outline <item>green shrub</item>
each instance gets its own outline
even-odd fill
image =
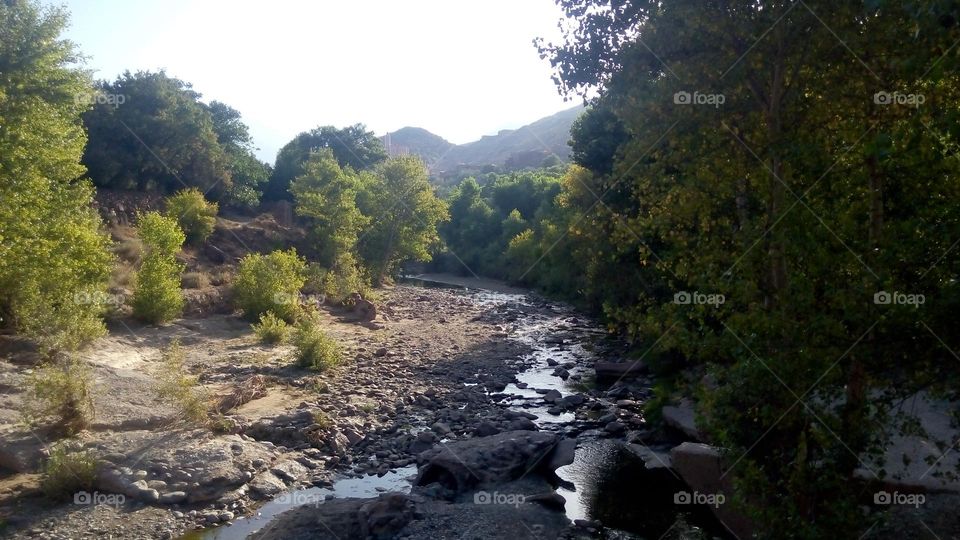
[[[237,306],[248,320],[255,321],[263,314],[269,311],[288,322],[295,321],[300,311],[298,300],[299,292],[306,279],[306,262],[296,254],[296,250],[292,248],[287,251],[275,251],[267,255],[249,254],[241,260],[234,282],[234,296]]]
[[[353,293],[359,293],[365,298],[370,299],[376,295],[366,271],[358,264],[353,256],[348,254],[342,257],[332,269],[326,269],[312,262],[308,267],[306,284],[303,290],[308,293],[321,295],[327,300],[334,302],[341,303],[349,299]]]
[[[134,277],[135,289],[133,303],[134,315],[141,319],[154,324],[165,322],[177,317],[183,311],[184,301],[181,290],[181,274],[185,267],[176,260],[175,255],[183,243],[185,236],[175,221],[156,212],[151,212],[140,216],[138,231],[145,247],[145,255],[140,269]]]
[[[342,350],[335,340],[327,335],[318,325],[315,319],[311,317],[306,317],[298,323],[294,338],[294,343],[296,347],[298,363],[301,367],[305,367],[318,371],[322,371],[338,364],[342,358]]]
[[[41,488],[48,497],[55,499],[62,499],[70,496],[80,491],[92,491],[99,463],[91,452],[76,449],[75,443],[63,442],[54,445],[50,448],[49,457],[46,463],[41,481]]]
[[[202,244],[214,230],[218,208],[217,204],[206,201],[201,191],[196,188],[188,188],[178,192],[166,200],[166,216],[175,219],[186,236],[186,240],[192,244]]]
[[[89,368],[79,360],[74,359],[50,360],[27,377],[25,400],[22,406],[23,421],[29,426],[35,426],[46,423],[52,423],[70,436],[86,428],[94,417],[93,401],[91,395],[91,376]]]
[[[266,312],[260,316],[259,323],[253,325],[254,331],[262,343],[275,344],[284,342],[288,337],[291,329],[287,323],[282,319],[278,317],[271,312]]]
[[[199,384],[198,377],[188,374],[185,368],[184,353],[179,340],[175,338],[162,354],[162,363],[158,375],[159,383],[156,389],[157,395],[163,400],[173,405],[177,410],[180,417],[190,423],[205,424],[209,421],[210,408],[208,395]]]
[[[0,326],[11,327],[37,342],[43,352],[75,349],[106,332],[101,319],[103,303],[94,299],[102,298],[111,271],[110,238],[101,231],[102,221],[91,205],[95,191],[89,181],[81,181],[86,169],[80,162],[88,139],[80,117],[88,106],[76,97],[90,92],[89,74],[76,61],[78,51],[74,45],[62,39],[67,19],[63,10],[54,6],[48,9],[35,2],[0,2],[0,19],[3,74],[0,78],[0,229]]]

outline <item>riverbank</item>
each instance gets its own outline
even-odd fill
[[[143,327],[125,321],[83,355],[94,371],[97,418],[93,429],[80,435],[79,441],[102,458],[103,470],[96,489],[107,492],[142,482],[169,505],[127,495],[121,505],[51,503],[37,490],[37,476],[28,472],[6,472],[0,485],[0,510],[7,535],[38,538],[127,537],[133,529],[140,538],[171,538],[200,527],[229,523],[254,512],[261,503],[291,490],[332,486],[335,478],[378,474],[412,465],[418,454],[443,440],[469,438],[479,433],[531,427],[529,415],[513,415],[494,397],[516,381],[514,376],[530,362],[531,345],[510,337],[518,320],[533,315],[556,317],[557,306],[532,298],[400,285],[384,291],[376,325],[360,325],[340,319],[334,312],[324,314],[324,326],[345,348],[347,361],[335,369],[319,375],[293,367],[289,348],[258,345],[246,323],[227,315],[185,319],[163,328]],[[172,409],[153,393],[161,349],[178,337],[187,349],[186,367],[213,393],[226,393],[254,377],[262,377],[265,392],[227,413],[235,433],[219,435],[177,424]],[[42,439],[16,438],[16,411],[22,396],[11,392],[1,404],[5,440],[21,442],[2,449],[5,466],[40,462],[44,448]],[[0,374],[8,388],[18,388],[29,367],[24,355],[9,354],[0,365]],[[569,325],[553,329],[558,335],[580,323],[571,312]]]

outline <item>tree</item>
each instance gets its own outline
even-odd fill
[[[401,156],[389,159],[379,166],[372,175],[367,175],[367,182],[360,196],[360,208],[364,214],[373,218],[371,228],[366,232],[361,245],[361,252],[371,271],[375,286],[381,284],[385,278],[397,270],[400,263],[406,260],[427,261],[431,260],[431,250],[439,243],[438,224],[448,219],[447,208],[443,201],[437,198],[429,181],[426,167],[420,159],[412,156]]]
[[[560,195],[578,215],[569,232],[593,230],[602,241],[575,254],[585,267],[636,278],[600,295],[610,321],[652,350],[647,360],[662,367],[677,359],[697,378],[710,372],[713,385],[694,389],[702,396],[701,411],[715,441],[727,450],[735,471],[738,502],[753,515],[762,536],[801,538],[861,535],[868,527],[857,504],[867,489],[854,475],[885,443],[882,427],[890,397],[926,388],[955,395],[956,370],[943,362],[943,344],[953,348],[955,339],[934,337],[948,333],[943,315],[958,299],[952,285],[957,269],[952,262],[936,262],[960,231],[959,211],[938,194],[958,192],[956,162],[949,152],[957,129],[948,118],[955,118],[956,82],[946,74],[956,62],[954,54],[930,59],[928,50],[946,51],[955,40],[953,9],[943,2],[927,5],[806,2],[796,10],[782,2],[704,4],[694,1],[610,3],[597,0],[559,1],[574,21],[564,45],[540,45],[556,69],[561,91],[583,93],[599,87],[602,107],[616,117],[613,123],[584,119],[574,132],[574,159],[591,168],[581,187]],[[938,98],[926,107],[887,106],[875,96],[888,87]],[[883,290],[909,291],[926,296],[921,325],[915,306],[874,304],[874,295]],[[693,292],[722,294],[726,301],[716,306],[677,301],[675,295]],[[604,135],[624,126],[628,139],[596,137],[591,123]]]
[[[500,225],[494,211],[482,196],[480,187],[475,179],[469,177],[461,182],[448,197],[450,220],[441,224],[438,230],[448,252],[441,252],[442,270],[457,272],[465,275],[474,272],[493,276],[497,274],[497,270],[491,262],[489,245],[491,240],[500,236]]]
[[[109,99],[97,99],[94,107],[84,115],[84,123],[89,133],[89,143],[84,153],[83,161],[96,185],[109,188],[151,190],[170,192],[186,187],[195,187],[218,200],[233,188],[228,156],[219,142],[210,110],[199,101],[201,96],[188,83],[169,77],[162,71],[154,73],[141,71],[134,74],[126,72],[115,81],[98,83],[98,93]]]
[[[242,122],[240,112],[221,102],[214,101],[207,107],[210,112],[218,142],[223,148],[227,159],[232,181],[232,186],[226,195],[225,202],[233,207],[244,208],[254,208],[258,206],[271,173],[270,165],[259,161],[254,154],[254,145],[247,126]]]
[[[79,163],[86,139],[79,117],[88,106],[85,98],[91,94],[91,84],[84,71],[76,66],[80,58],[70,42],[59,38],[67,23],[67,16],[60,8],[42,8],[35,2],[0,2],[0,183],[0,320],[39,342],[43,350],[75,348],[106,332],[100,316],[104,307],[105,291],[112,259],[108,251],[109,238],[100,232],[101,221],[91,206],[93,190],[88,181],[80,180],[86,169]]]
[[[370,223],[370,218],[362,214],[357,206],[357,195],[362,183],[360,176],[351,169],[342,169],[330,149],[323,149],[312,153],[303,167],[304,173],[293,180],[290,185],[290,192],[294,197],[297,214],[310,220],[313,235],[319,254],[319,262],[329,268],[355,250],[359,234]]]
[[[283,147],[278,153],[274,168],[264,196],[266,200],[288,200],[292,197],[288,190],[292,180],[303,174],[303,167],[314,151],[325,148],[330,149],[341,167],[349,167],[357,171],[374,168],[386,159],[387,155],[382,142],[361,123],[341,129],[330,126],[322,126],[308,132],[301,133]]]

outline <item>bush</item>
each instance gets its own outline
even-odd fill
[[[188,422],[200,424],[206,424],[209,420],[210,405],[207,393],[199,386],[198,377],[187,374],[184,363],[184,354],[179,339],[174,339],[162,354],[162,364],[158,373],[159,383],[156,390],[158,396],[163,400],[173,405],[177,409],[179,416]]]
[[[269,311],[288,322],[295,321],[300,311],[298,300],[299,292],[306,279],[306,262],[297,255],[294,248],[287,251],[275,251],[267,255],[249,254],[241,260],[234,282],[234,297],[237,305],[248,320],[255,321],[263,314]]]
[[[350,299],[352,293],[360,293],[364,299],[375,299],[378,295],[371,285],[368,273],[356,261],[352,255],[348,254],[339,259],[338,263],[331,270],[314,263],[310,263],[307,270],[307,277],[303,292],[320,295],[326,300],[339,303],[343,303]]]
[[[294,343],[297,349],[298,365],[318,371],[322,371],[338,364],[342,358],[342,350],[335,340],[327,335],[318,325],[314,317],[306,317],[298,323],[294,338]]]
[[[192,244],[202,244],[214,230],[218,208],[217,204],[206,201],[201,191],[196,188],[188,188],[178,192],[166,200],[166,216],[175,219],[186,236],[186,240]]]
[[[79,360],[69,359],[67,360],[53,360],[33,372],[27,379],[27,390],[22,409],[23,418],[26,424],[31,427],[43,423],[51,422],[58,426],[68,435],[72,435],[86,428],[94,417],[93,401],[91,395],[91,375],[88,367]]]
[[[284,320],[276,316],[271,312],[266,312],[260,316],[259,323],[253,325],[254,331],[262,343],[275,344],[284,342],[288,337],[291,329]]]
[[[41,481],[41,488],[48,497],[55,499],[61,499],[69,497],[79,491],[92,491],[98,467],[97,461],[92,452],[77,450],[73,444],[65,442],[53,445],[50,449],[50,456],[45,465],[43,477]]]
[[[133,302],[134,315],[143,320],[156,324],[171,320],[183,312],[184,300],[180,289],[181,277],[184,266],[176,260],[175,255],[183,243],[185,236],[173,219],[165,217],[155,212],[151,212],[141,216],[138,230],[145,247],[145,255],[140,269],[134,277],[135,287]]]

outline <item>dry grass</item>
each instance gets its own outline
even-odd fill
[[[122,240],[115,243],[112,249],[113,252],[121,261],[136,265],[141,262],[143,251],[143,245],[140,239],[135,238]]]
[[[182,275],[181,280],[181,284],[184,289],[205,289],[209,287],[211,283],[211,280],[208,274],[200,272],[187,272]]]
[[[109,284],[111,288],[121,287],[122,288],[131,288],[133,284],[133,279],[135,272],[135,266],[129,264],[125,264],[121,262],[121,263],[114,266]]]
[[[222,268],[210,272],[210,283],[215,286],[227,285],[232,283],[234,275],[232,270],[228,268]]]

